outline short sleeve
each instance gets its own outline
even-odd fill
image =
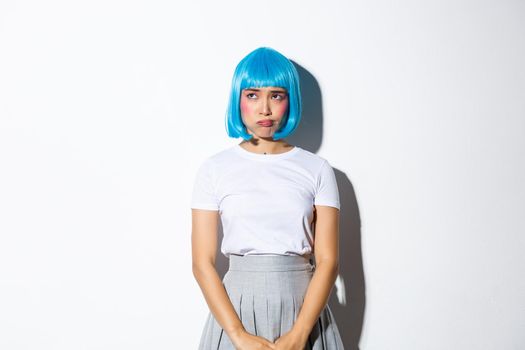
[[[201,165],[197,171],[193,186],[191,201],[191,208],[198,209],[219,210],[219,207],[214,186],[215,182],[214,180],[213,165],[211,161],[207,158]]]
[[[314,200],[315,205],[331,206],[340,209],[340,203],[338,187],[334,171],[327,160],[324,161],[317,179],[317,189],[316,194]]]

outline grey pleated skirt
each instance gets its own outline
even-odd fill
[[[263,337],[272,342],[291,329],[298,315],[303,302],[306,291],[315,269],[309,257],[278,255],[230,255],[229,268],[222,281],[226,291],[246,331],[252,334]],[[343,345],[338,328],[331,310],[327,304],[321,313],[309,336],[305,350],[344,350]],[[234,350],[235,348],[226,332],[220,326],[210,311],[200,339],[199,350]]]

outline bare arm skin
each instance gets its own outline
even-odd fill
[[[221,327],[228,335],[237,349],[274,349],[274,344],[263,338],[249,334],[244,328],[234,308],[224,287],[215,267],[219,217],[218,211],[214,210],[192,209],[192,270],[195,278],[201,289],[207,304],[211,312]]]
[[[316,263],[316,268],[306,292],[302,307],[286,342],[292,344],[297,340],[300,344],[305,345],[312,330],[328,300],[331,291],[338,274],[339,258],[339,209],[328,206],[316,206],[316,215],[314,251]],[[280,344],[278,339],[275,344]]]

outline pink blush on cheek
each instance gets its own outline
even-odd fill
[[[288,103],[287,101],[284,103],[282,103],[275,107],[275,113],[278,115],[284,115],[286,112],[288,107]]]
[[[242,113],[245,114],[249,113],[249,106],[247,104],[245,99],[243,98],[241,98],[240,104],[240,108]]]

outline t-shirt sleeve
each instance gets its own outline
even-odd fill
[[[315,205],[331,206],[340,209],[340,203],[338,187],[336,180],[335,174],[333,169],[327,160],[324,161],[317,179],[317,189],[316,194],[314,200]]]
[[[191,208],[198,209],[219,210],[219,207],[216,194],[213,167],[212,162],[208,159],[202,163],[197,171],[193,186],[191,201]]]

